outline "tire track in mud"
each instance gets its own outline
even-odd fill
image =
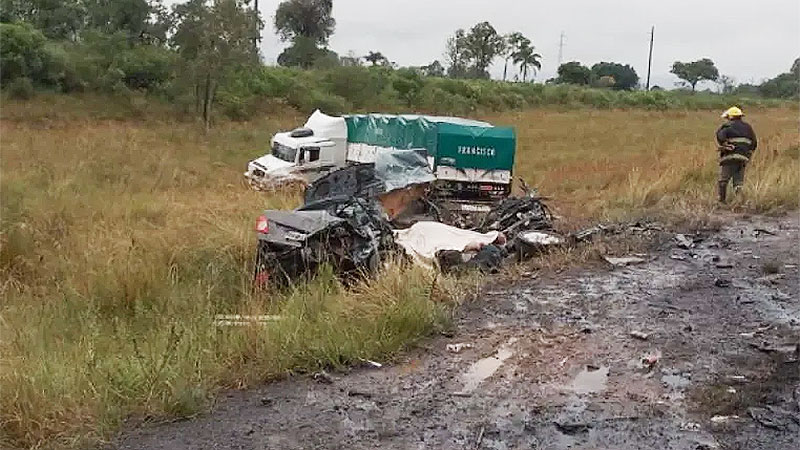
[[[737,219],[719,232],[704,236],[691,248],[679,248],[670,240],[652,251],[645,264],[611,270],[577,270],[541,280],[524,280],[507,287],[496,287],[461,309],[455,337],[437,338],[407,355],[400,364],[333,375],[333,384],[324,384],[305,377],[274,383],[249,391],[227,393],[210,414],[191,421],[141,428],[124,433],[110,449],[276,449],[323,448],[460,449],[464,448],[515,449],[615,448],[626,449],[800,448],[800,368],[789,344],[800,343],[800,222],[795,217]],[[446,344],[471,343],[457,353],[446,350]]]

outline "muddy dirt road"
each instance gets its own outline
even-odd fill
[[[715,449],[800,449],[800,371],[797,346],[800,341],[800,223],[795,215],[786,219],[738,218],[719,232],[689,238],[681,244],[669,235],[638,264],[626,267],[577,270],[547,279],[523,280],[513,286],[492,288],[460,311],[455,336],[436,338],[404,358],[403,363],[391,367],[355,369],[351,374],[331,374],[328,383],[303,377],[225,396],[209,415],[190,421],[141,428],[123,435],[111,448],[120,449],[294,449],[298,448],[487,449]],[[448,344],[469,344],[455,352]]]

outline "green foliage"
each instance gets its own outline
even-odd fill
[[[45,36],[38,30],[26,23],[0,23],[0,59],[2,63],[2,83],[6,84],[22,77],[37,79],[41,77],[46,58],[44,47],[46,40]]]
[[[326,48],[319,48],[313,39],[302,36],[298,36],[294,40],[293,44],[285,49],[278,57],[277,61],[279,65],[287,67],[300,67],[305,69],[316,68],[328,68],[339,65],[338,56],[336,53]]]
[[[26,100],[31,98],[36,94],[30,78],[24,77],[18,77],[8,84],[7,90],[9,98],[15,99]]]
[[[704,80],[715,81],[719,78],[719,74],[718,70],[715,66],[713,61],[707,58],[688,63],[675,62],[672,67],[671,72],[691,86],[693,92],[695,91],[697,83]]]
[[[791,73],[784,73],[765,82],[758,87],[761,94],[767,97],[778,98],[797,98],[800,94],[800,78],[797,74]]]
[[[542,56],[534,52],[534,47],[528,43],[524,43],[519,49],[512,54],[513,62],[519,66],[523,76],[522,82],[527,81],[527,76],[529,68],[533,69],[535,74],[535,70],[541,69],[541,64],[539,60]]]
[[[445,70],[442,64],[438,60],[434,60],[433,62],[428,65],[420,67],[422,71],[423,75],[430,77],[445,77]]]
[[[503,39],[489,22],[482,22],[473,26],[463,39],[463,43],[467,56],[472,62],[472,66],[468,72],[475,78],[490,78],[487,70],[496,56],[501,53],[505,45]]]
[[[325,45],[335,28],[335,20],[332,16],[332,0],[288,0],[281,3],[277,8],[274,19],[274,26],[282,41],[294,41],[299,37],[310,39],[314,44]]]
[[[599,80],[604,77],[610,77],[613,83],[610,87],[617,90],[630,90],[636,88],[638,84],[639,78],[632,66],[609,62],[601,62],[592,66],[591,70],[592,76],[594,80]]]
[[[561,64],[558,69],[558,76],[554,81],[559,84],[565,84],[588,85],[591,81],[591,72],[589,68],[576,61]]]
[[[370,63],[374,66],[379,64],[384,65],[389,64],[389,60],[380,52],[369,51],[367,55],[363,59]]]
[[[469,61],[469,55],[466,46],[466,32],[462,29],[458,29],[446,42],[445,56],[448,67],[447,74],[453,78],[463,78],[467,76]]]
[[[172,78],[177,56],[165,48],[152,45],[140,45],[123,52],[117,59],[115,65],[122,71],[124,83],[130,88],[147,89],[152,89],[166,82]]]

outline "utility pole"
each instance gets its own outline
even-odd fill
[[[257,24],[256,27],[256,32],[253,40],[253,44],[257,53],[259,52],[258,48],[261,41],[261,36],[260,31]],[[253,10],[256,16],[256,18],[260,18],[259,0],[254,0]]]
[[[654,25],[651,28],[651,35],[649,51],[648,66],[646,86],[646,91],[650,91],[651,68],[652,62],[652,58],[654,38]]]
[[[562,31],[560,35],[559,48],[558,59],[558,63],[559,67],[561,66],[563,57],[563,50],[565,33]]]

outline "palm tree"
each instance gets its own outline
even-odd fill
[[[518,49],[512,56],[514,63],[520,65],[520,69],[522,72],[523,78],[523,82],[526,82],[529,67],[533,69],[534,75],[537,70],[541,69],[541,64],[539,60],[542,56],[539,54],[534,52],[534,47],[530,45],[526,45]]]
[[[388,61],[386,57],[379,51],[377,52],[369,51],[368,55],[364,56],[365,60],[372,63],[373,67],[379,63],[383,64]]]
[[[508,62],[519,49],[530,45],[530,40],[519,32],[512,32],[505,36],[503,40],[503,50],[501,53],[505,60],[503,76],[503,81],[506,81],[507,77]]]

